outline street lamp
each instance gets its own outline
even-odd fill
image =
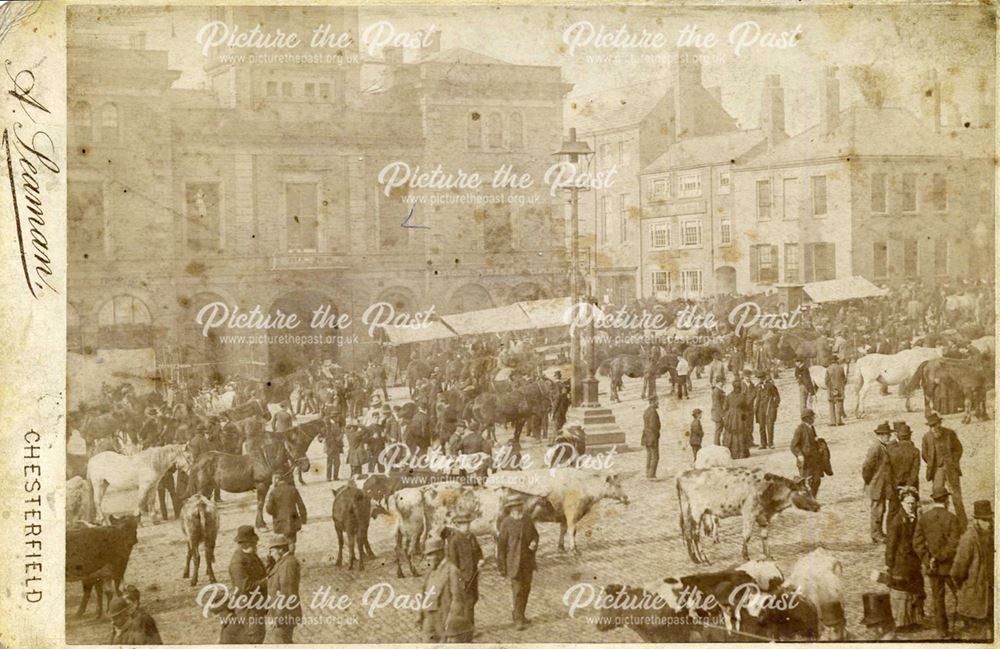
[[[573,307],[580,303],[579,252],[579,188],[576,182],[571,182],[569,187],[571,210],[571,290],[573,297]],[[576,174],[576,166],[582,156],[585,162],[595,153],[585,141],[577,140],[576,128],[569,128],[569,138],[564,140],[560,149],[552,155],[565,159],[573,165],[574,177]],[[574,406],[579,406],[584,399],[583,388],[580,377],[581,359],[580,330],[574,327],[571,342],[571,401]],[[588,378],[593,378],[593,368],[588,373]],[[591,355],[589,364],[593,366],[593,356]]]

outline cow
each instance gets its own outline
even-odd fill
[[[569,535],[569,550],[576,554],[580,553],[575,541],[577,525],[598,502],[606,498],[628,505],[629,499],[622,486],[623,476],[618,474],[605,474],[574,468],[558,468],[516,472],[517,479],[510,485],[511,489],[519,491],[523,489],[527,496],[525,510],[536,523],[555,522],[560,523],[559,551],[565,551],[565,538]],[[512,475],[499,473],[487,480],[487,486],[506,484]]]
[[[345,485],[333,490],[334,496],[332,507],[332,515],[338,542],[338,553],[335,565],[342,566],[344,537],[346,533],[349,557],[349,571],[354,569],[356,547],[359,571],[363,571],[366,552],[370,553],[371,549],[368,543],[368,529],[372,513],[371,498],[350,481]]]
[[[418,575],[412,560],[413,555],[419,553],[422,547],[422,538],[426,528],[425,511],[422,489],[418,487],[411,487],[402,489],[391,494],[388,498],[388,510],[394,522],[395,556],[397,568],[397,577],[401,578],[405,576],[401,568],[400,553],[405,553],[412,577]]]
[[[426,486],[422,488],[426,525],[428,536],[440,534],[444,527],[453,525],[454,517],[460,513],[470,513],[473,517],[470,526],[470,532],[477,536],[491,536],[495,541],[499,533],[499,526],[505,514],[503,503],[506,495],[506,490],[488,487],[482,488],[465,485],[457,482],[452,482]]]
[[[96,516],[96,510],[94,505],[92,485],[85,478],[78,476],[74,476],[66,482],[66,523],[70,524],[75,522],[94,523]]]
[[[213,501],[200,494],[195,494],[188,498],[180,511],[181,527],[187,543],[187,553],[183,578],[190,578],[190,586],[197,586],[200,561],[199,545],[204,545],[207,574],[210,583],[217,583],[213,568],[214,558],[214,552],[219,526],[219,518],[216,506]],[[193,559],[193,574],[190,569]]]
[[[138,516],[124,516],[120,518],[109,516],[110,525],[104,526],[81,525],[68,527],[66,533],[66,549],[65,578],[66,582],[82,581],[83,598],[76,613],[77,617],[83,616],[93,587],[97,585],[98,618],[103,617],[103,582],[108,579],[112,580],[115,593],[121,597],[121,586],[132,549],[137,542]]]
[[[710,563],[700,548],[700,537],[706,518],[710,518],[712,528],[717,531],[718,519],[742,515],[742,555],[745,561],[749,559],[748,543],[756,525],[759,529],[765,557],[770,558],[767,536],[768,524],[773,516],[793,505],[802,510],[816,512],[821,507],[810,492],[804,479],[791,479],[747,467],[714,467],[705,469],[691,469],[678,474],[676,481],[680,510],[680,526],[691,560],[695,563]]]
[[[823,641],[843,641],[847,639],[846,628],[846,620],[843,613],[844,590],[842,581],[843,569],[841,562],[823,548],[817,548],[797,561],[783,584],[783,588],[795,590],[817,610],[823,613],[820,620],[819,639]]]

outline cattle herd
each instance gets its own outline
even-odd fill
[[[120,595],[141,525],[174,516],[179,522],[176,540],[187,544],[183,578],[197,586],[203,557],[208,582],[216,582],[215,551],[226,494],[254,493],[257,528],[265,527],[264,508],[277,479],[310,470],[309,448],[319,441],[328,455],[345,453],[352,475],[333,489],[328,502],[337,542],[335,565],[362,572],[375,555],[368,538],[371,523],[384,518],[391,532],[397,578],[418,576],[425,548],[461,518],[473,535],[496,541],[514,494],[535,524],[559,524],[558,549],[580,554],[576,530],[602,499],[627,507],[629,473],[573,467],[505,469],[494,465],[499,446],[519,456],[524,433],[543,445],[569,442],[577,454],[585,452],[582,431],[565,428],[570,386],[555,369],[561,361],[534,351],[550,341],[536,334],[515,340],[489,336],[451,345],[435,344],[398,352],[396,377],[376,358],[364,371],[348,371],[323,360],[270,382],[241,377],[167,382],[161,390],[138,396],[130,385],[105,386],[101,401],[68,414],[70,431],[84,439],[87,453],[67,453],[66,581],[82,583],[83,598],[75,614],[83,615],[94,592],[100,617],[106,589]],[[821,506],[805,477],[783,476],[738,463],[725,448],[706,444],[693,467],[673,476],[679,514],[676,535],[694,566],[678,575],[672,566],[656,566],[666,576],[643,584],[606,584],[602,590],[608,600],[639,603],[601,618],[599,630],[625,627],[651,642],[741,640],[846,639],[841,563],[821,548],[801,557],[786,577],[771,558],[767,533],[771,519],[788,507],[815,513]],[[830,354],[837,353],[849,364],[859,418],[870,390],[899,386],[908,412],[910,394],[921,389],[926,410],[986,419],[993,378],[993,312],[977,298],[950,305],[943,295],[908,286],[879,301],[813,309],[801,330],[781,333],[767,330],[688,332],[697,338],[643,339],[633,345],[599,344],[592,361],[608,382],[611,399],[618,399],[624,378],[686,380],[675,371],[681,358],[694,378],[720,357],[735,373],[749,367],[775,375],[805,360],[815,389],[823,390]],[[726,570],[694,572],[710,562],[701,544],[706,537],[719,542],[720,520],[739,516],[742,521],[742,564]],[[481,461],[482,470],[455,469],[461,462],[445,462],[445,469],[388,467],[381,453],[394,444],[418,455]],[[134,510],[123,516],[108,515],[108,490],[134,494]],[[763,558],[751,560],[749,541],[759,534]],[[715,298],[699,305],[708,310],[725,310],[729,302]],[[675,313],[680,304],[655,307]],[[292,425],[281,425],[283,411]]]

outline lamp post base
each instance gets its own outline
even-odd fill
[[[591,377],[583,380],[582,383],[582,406],[586,408],[600,408],[598,393],[598,379]]]
[[[619,427],[610,408],[592,407],[586,404],[582,406],[573,408],[568,411],[566,425],[580,425],[584,431],[587,452],[608,447],[615,447],[619,451],[627,450],[625,434]]]

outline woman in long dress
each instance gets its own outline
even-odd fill
[[[914,487],[904,487],[900,494],[901,506],[889,521],[885,555],[885,559],[888,572],[892,613],[897,631],[920,625],[923,619],[923,605],[925,594],[920,560],[913,548],[913,537],[916,526],[918,493]]]

